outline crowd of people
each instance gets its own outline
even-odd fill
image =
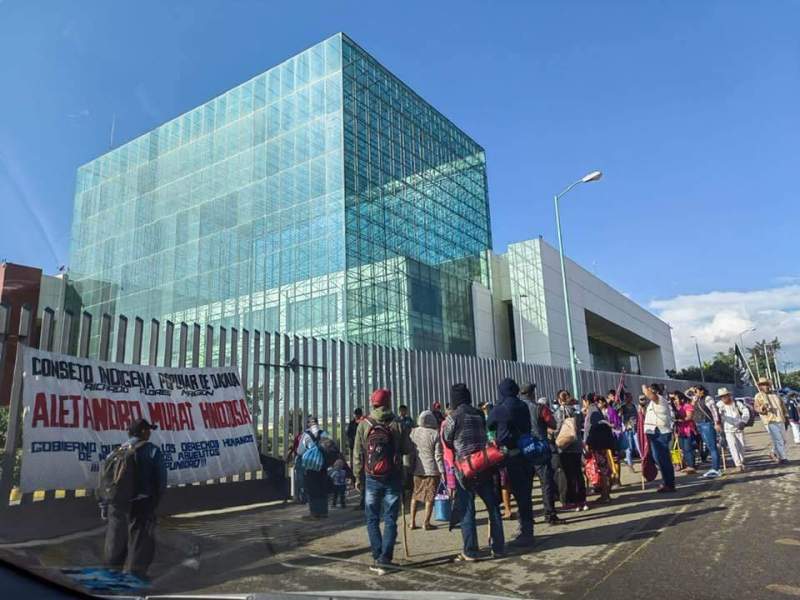
[[[622,386],[605,394],[587,393],[576,399],[566,390],[560,390],[553,400],[537,396],[533,382],[520,387],[513,379],[504,379],[498,386],[497,402],[474,403],[470,389],[463,383],[452,385],[445,412],[439,401],[413,419],[405,405],[392,412],[390,389],[378,389],[371,394],[369,415],[356,408],[347,429],[349,461],[332,443],[312,416],[295,442],[295,498],[308,504],[311,518],[325,518],[329,505],[345,507],[345,485],[351,481],[361,497],[356,509],[364,511],[374,573],[382,574],[393,568],[399,514],[407,498],[410,512],[408,530],[432,530],[438,527],[432,521],[436,499],[448,499],[449,527],[461,530],[462,546],[455,560],[471,562],[485,557],[502,558],[508,550],[523,551],[534,542],[534,511],[532,493],[535,478],[540,484],[542,522],[550,526],[563,525],[566,512],[590,510],[589,497],[597,495],[592,504],[612,503],[612,490],[621,484],[620,469],[625,466],[643,482],[662,478],[656,493],[669,494],[676,490],[676,469],[693,476],[703,462],[708,464],[700,478],[719,478],[730,466],[745,471],[745,431],[759,420],[771,438],[770,458],[779,464],[787,462],[783,431],[791,427],[795,444],[800,444],[800,396],[778,396],[767,379],[761,379],[753,403],[744,402],[722,387],[712,396],[703,385],[669,393],[659,384],[644,385],[637,402]],[[476,524],[476,498],[480,498],[487,511],[489,528],[488,553],[481,553]],[[517,531],[511,540],[505,541],[503,520],[517,520]],[[511,496],[517,506],[512,513]]]
[[[543,524],[561,526],[568,511],[589,511],[589,496],[596,494],[596,505],[612,502],[611,490],[621,484],[620,471],[624,464],[645,482],[661,477],[658,493],[674,493],[676,468],[692,476],[704,461],[709,465],[701,477],[718,478],[730,467],[745,471],[746,431],[759,421],[770,437],[769,458],[777,464],[787,463],[785,431],[791,429],[794,444],[800,444],[800,394],[779,395],[767,378],[758,379],[758,392],[750,402],[737,399],[723,386],[712,396],[703,385],[668,393],[658,383],[644,386],[637,402],[622,386],[605,394],[587,393],[578,400],[566,390],[559,390],[553,401],[537,396],[534,383],[521,386],[508,377],[498,384],[497,402],[475,403],[470,389],[463,382],[451,386],[446,412],[439,401],[413,419],[406,405],[392,411],[392,395],[389,389],[377,389],[371,394],[369,415],[357,408],[347,428],[348,456],[312,416],[291,444],[295,500],[308,504],[310,519],[326,519],[330,506],[345,508],[348,481],[358,490],[361,502],[354,508],[364,511],[374,573],[383,574],[393,567],[398,515],[405,506],[406,491],[410,491],[410,530],[438,528],[432,521],[435,500],[446,499],[449,510],[449,528],[460,528],[462,544],[456,560],[469,562],[484,558],[476,528],[476,497],[486,506],[489,524],[488,557],[503,558],[508,550],[523,551],[534,543],[533,482],[540,480]],[[129,441],[111,454],[101,474],[101,513],[107,524],[105,551],[108,565],[145,578],[155,551],[155,514],[167,483],[162,451],[148,439],[155,426],[140,418],[131,424]],[[512,540],[505,541],[503,520],[517,520],[517,530]],[[516,514],[512,512],[511,495],[516,503]],[[422,511],[421,527],[417,519],[420,506]]]

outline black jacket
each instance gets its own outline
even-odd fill
[[[522,435],[531,433],[531,421],[528,406],[518,397],[519,387],[512,379],[506,378],[498,385],[499,399],[497,404],[490,412],[487,423],[487,428],[496,432],[495,438],[498,444],[512,449],[517,447],[517,441]]]

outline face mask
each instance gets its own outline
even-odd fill
[[[309,429],[310,429],[310,432],[315,436],[318,434],[320,429],[318,424],[312,424]]]

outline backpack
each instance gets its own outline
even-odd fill
[[[740,418],[742,418],[743,424],[742,422],[743,427],[749,427],[753,426],[755,419],[755,409],[746,405],[740,401],[735,401]],[[742,409],[746,410],[748,415],[747,420],[744,419],[742,415]]]
[[[395,447],[393,434],[388,425],[371,419],[367,419],[370,426],[367,433],[367,446],[365,456],[365,471],[367,475],[377,479],[385,479],[395,470],[397,455]]]
[[[136,493],[136,451],[148,442],[140,441],[133,445],[125,444],[112,451],[106,458],[101,467],[99,491],[100,497],[107,502],[114,504],[123,504],[131,501]]]
[[[535,465],[541,465],[549,463],[551,458],[551,453],[549,444],[547,441],[537,438],[530,434],[523,434],[518,441],[518,448],[523,456],[530,462]]]

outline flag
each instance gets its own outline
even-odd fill
[[[620,377],[617,385],[616,392],[616,396],[617,403],[621,405],[624,401],[623,396],[625,392],[624,383],[625,369],[623,368],[620,374]]]
[[[755,385],[755,380],[754,378],[748,362],[745,357],[741,348],[735,342],[734,349],[734,354],[735,358],[734,363],[734,370],[737,365],[737,360],[740,361],[745,370],[745,372],[742,383],[747,385],[748,381],[746,380],[750,379],[750,385]]]

